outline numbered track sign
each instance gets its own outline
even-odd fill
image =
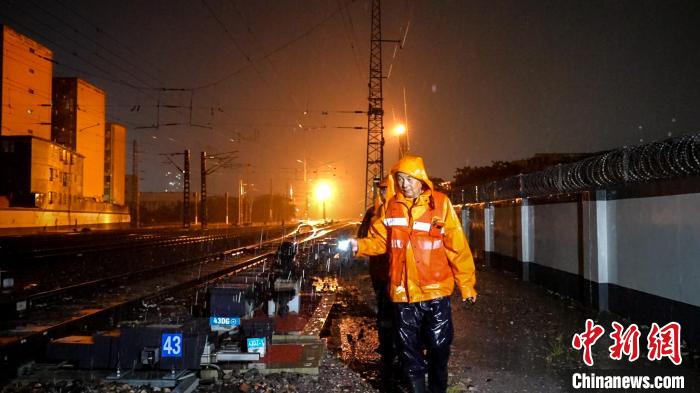
[[[265,356],[266,352],[266,338],[247,338],[247,353],[259,353],[261,358]]]
[[[240,318],[236,317],[221,317],[211,316],[209,322],[210,320],[210,327],[214,330],[230,330],[236,327],[240,326]]]
[[[161,355],[163,358],[168,357],[183,357],[183,337],[182,333],[162,333],[161,346]]]

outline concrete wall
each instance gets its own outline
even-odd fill
[[[91,225],[114,223],[130,223],[130,216],[128,211],[75,211],[32,209],[11,208],[9,209],[0,209],[0,228],[38,228],[79,227]]]
[[[700,306],[700,193],[679,195],[610,201],[612,216],[611,224],[616,227],[617,237],[616,246],[613,250],[616,262],[615,283],[622,286],[697,306]]]
[[[521,253],[520,206],[514,203],[497,204],[494,208],[494,214],[495,218],[494,223],[494,252],[510,258],[517,258]]]
[[[685,184],[676,183],[665,190],[656,183],[646,191],[637,189],[627,193],[600,190],[592,194],[507,201],[490,204],[469,204],[472,249],[485,249],[486,262],[499,269],[521,272],[521,278],[580,301],[585,305],[619,314],[641,324],[679,322],[683,326],[684,337],[692,348],[700,348],[700,214],[700,193],[661,194],[659,189],[668,193],[696,189],[692,179]],[[493,219],[491,224],[483,218],[490,215]],[[489,243],[489,230],[493,235],[493,242]]]
[[[576,203],[558,203],[554,204],[539,204],[534,206],[534,261],[541,265],[575,274],[579,274],[578,243],[578,212]]]
[[[581,203],[581,214],[579,218],[579,202],[551,203],[539,203],[531,206],[533,214],[530,231],[533,238],[529,261],[551,269],[576,275],[596,283],[611,284],[693,305],[700,306],[700,200],[700,193],[667,196],[613,200],[585,201]],[[494,254],[523,261],[522,205],[501,203],[494,206],[493,228]],[[470,212],[470,245],[477,253],[485,250],[484,204],[467,205]]]
[[[483,257],[484,253],[484,205],[475,204],[473,205],[465,205],[465,208],[469,210],[469,237],[468,239],[472,253],[478,257]]]

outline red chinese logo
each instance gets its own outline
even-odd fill
[[[682,361],[680,348],[681,336],[681,325],[676,322],[671,322],[661,327],[654,322],[647,337],[647,344],[648,352],[647,357],[650,361],[661,360],[666,357],[676,365],[680,365]],[[626,329],[619,322],[612,322],[613,332],[609,335],[613,342],[609,349],[610,358],[614,360],[621,360],[625,354],[629,362],[634,362],[639,358],[640,354],[639,346],[640,330],[636,324],[632,324]],[[602,326],[595,324],[593,320],[587,318],[585,331],[574,335],[572,339],[572,347],[577,350],[583,349],[583,362],[589,366],[593,366],[592,347],[606,331]]]
[[[633,362],[639,358],[639,338],[641,334],[637,325],[636,324],[632,324],[625,330],[623,326],[617,322],[612,322],[612,326],[614,330],[610,335],[614,342],[614,344],[609,347],[610,358],[616,360],[621,360],[623,354],[628,356],[628,361]]]
[[[664,357],[668,357],[675,365],[680,365],[682,361],[680,350],[680,339],[681,327],[679,323],[675,322],[671,322],[660,328],[657,323],[653,323],[650,331],[647,337],[648,345],[648,359],[651,361],[660,360]]]
[[[584,349],[583,357],[584,363],[589,366],[593,366],[593,362],[591,348],[603,334],[605,330],[602,326],[596,324],[590,319],[586,319],[586,330],[582,333],[574,335],[572,341],[573,348],[579,350]]]

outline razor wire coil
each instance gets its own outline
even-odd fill
[[[626,146],[569,164],[559,164],[534,173],[522,174],[475,187],[475,191],[468,194],[471,202],[480,202],[515,198],[579,192],[587,190],[615,187],[631,183],[640,183],[680,178],[700,175],[700,132],[634,146]]]

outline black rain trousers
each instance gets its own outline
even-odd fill
[[[423,380],[426,370],[428,374],[428,390],[432,393],[442,393],[446,391],[448,379],[448,362],[453,335],[453,328],[451,314],[451,304],[449,296],[426,301],[413,303],[394,303],[395,311],[395,320],[397,324],[399,339],[399,355],[406,378],[410,381]],[[423,353],[424,348],[426,352],[426,357]]]

